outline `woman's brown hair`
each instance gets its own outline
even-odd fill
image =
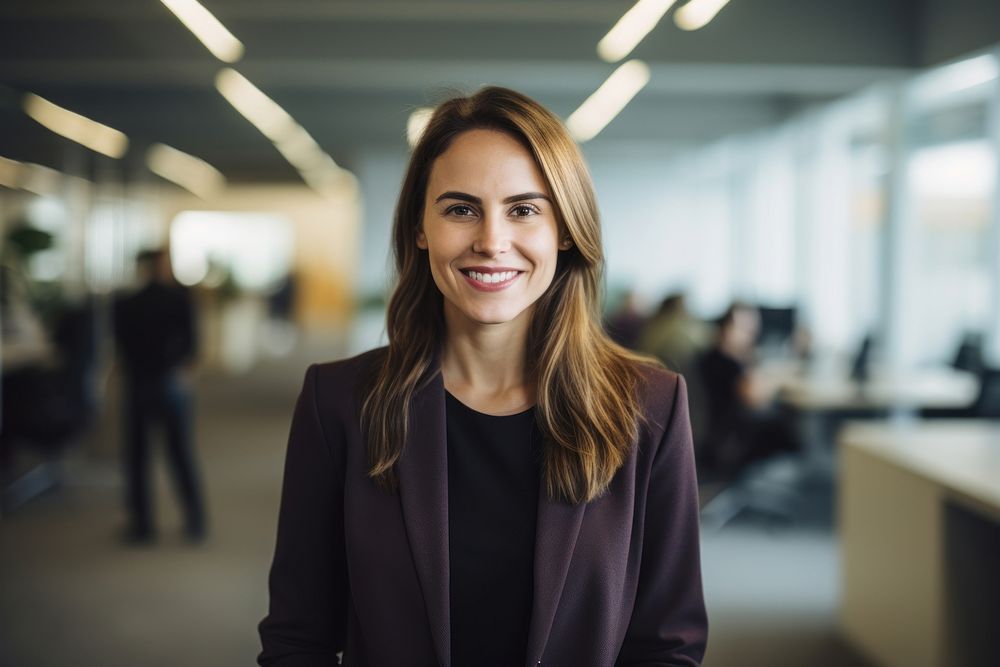
[[[536,420],[544,438],[543,475],[549,497],[575,503],[593,500],[605,490],[637,438],[641,414],[636,391],[641,378],[638,363],[653,363],[613,343],[604,332],[600,317],[603,254],[598,211],[592,183],[580,150],[558,118],[529,97],[507,89],[489,86],[468,97],[457,97],[438,105],[412,154],[395,213],[393,244],[397,282],[388,305],[387,326],[389,345],[363,394],[362,428],[366,437],[371,476],[381,489],[392,492],[398,487],[395,466],[402,453],[413,395],[430,377],[440,342],[445,339],[442,297],[431,276],[427,252],[416,246],[431,166],[459,134],[476,128],[506,132],[529,148],[549,186],[560,225],[572,241],[571,249],[561,251],[553,282],[536,304],[528,340],[528,366],[537,384]]]

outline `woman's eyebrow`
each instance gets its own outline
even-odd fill
[[[446,199],[452,199],[467,202],[478,205],[482,205],[482,199],[473,195],[457,191],[447,191],[438,196],[435,200],[435,204]],[[504,199],[502,203],[507,204],[536,199],[540,199],[551,202],[550,197],[541,192],[528,192],[510,196]]]
[[[551,203],[550,198],[545,194],[538,192],[529,192],[511,196],[504,199],[502,203],[507,204],[522,201],[537,199],[542,199]]]
[[[473,195],[456,191],[446,191],[436,198],[435,203],[439,202],[446,199],[452,199],[469,202],[478,205],[482,205],[482,199]]]

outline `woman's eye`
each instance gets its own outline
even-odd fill
[[[533,206],[527,205],[522,204],[517,206],[512,209],[511,213],[516,217],[526,217],[537,213],[537,211]]]
[[[446,213],[449,214],[456,215],[460,217],[466,217],[474,215],[474,211],[470,206],[464,205],[456,205],[447,209]]]

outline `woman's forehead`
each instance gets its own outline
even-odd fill
[[[476,129],[465,132],[454,139],[448,149],[432,163],[427,192],[428,197],[434,198],[438,196],[437,190],[483,190],[482,194],[495,193],[505,196],[522,192],[537,191],[549,194],[547,183],[532,154],[516,139],[508,134],[493,130]]]

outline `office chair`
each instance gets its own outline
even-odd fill
[[[978,396],[972,407],[973,415],[978,418],[995,419],[1000,419],[1000,368],[985,368],[979,373],[980,387]]]
[[[698,465],[699,489],[702,497],[701,524],[703,532],[718,531],[742,515],[765,520],[772,525],[789,525],[793,523],[802,505],[802,489],[806,474],[805,462],[799,447],[794,451],[775,451],[758,454],[748,461],[739,455],[752,445],[748,422],[729,426],[716,414],[712,414],[711,403],[701,405],[701,428],[694,429],[696,457]],[[773,427],[768,432],[785,432],[776,416],[770,421]],[[697,383],[701,400],[705,399],[703,383]],[[775,440],[794,439],[790,428],[786,437]]]
[[[970,372],[978,374],[983,371],[985,367],[983,349],[983,338],[981,334],[975,333],[965,333],[952,361],[951,366],[957,370]]]

